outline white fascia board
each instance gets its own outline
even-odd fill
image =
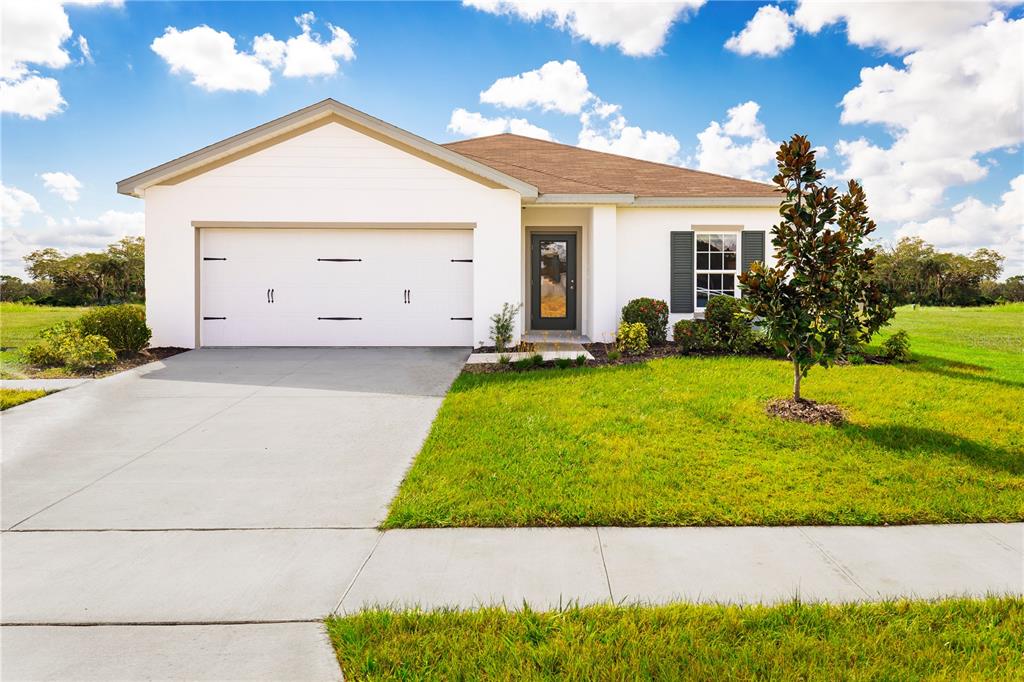
[[[606,194],[541,194],[534,202],[538,204],[609,205],[631,205],[635,200],[635,195],[622,193],[610,193]]]
[[[777,208],[783,199],[772,197],[638,197],[632,205],[638,207],[754,207]]]

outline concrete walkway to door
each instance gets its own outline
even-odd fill
[[[897,527],[460,529],[379,531],[375,528],[468,351],[414,349],[199,350],[41,399],[3,413],[2,603],[4,679],[337,679],[340,674],[319,620],[332,612],[347,613],[372,605],[471,606],[495,603],[544,608],[566,603],[700,601],[858,600],[1024,593],[1024,523]]]

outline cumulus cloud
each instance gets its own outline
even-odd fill
[[[513,17],[532,23],[546,21],[553,27],[570,33],[575,37],[599,46],[615,45],[626,56],[649,56],[657,53],[664,44],[668,33],[674,23],[685,18],[704,4],[705,0],[688,0],[669,2],[579,2],[564,0],[463,0],[463,4],[488,13]]]
[[[627,120],[620,112],[620,106],[599,102],[592,110],[583,112],[580,117],[582,127],[578,139],[579,146],[588,149],[638,158],[661,163],[678,163],[679,142],[672,134],[657,131],[645,130],[639,127],[629,125]]]
[[[40,205],[34,196],[18,188],[6,186],[0,183],[0,214],[5,229],[19,227],[22,223],[23,216],[28,213],[41,214]]]
[[[1024,173],[1012,179],[1009,190],[1001,196],[1001,204],[988,204],[970,196],[953,207],[949,215],[935,217],[923,222],[907,222],[896,231],[896,237],[919,237],[941,248],[947,248],[962,252],[969,252],[982,247],[993,249],[1006,256],[1005,271],[1007,275],[1024,274]]]
[[[74,2],[49,0],[4,3],[3,20],[0,26],[0,112],[42,120],[62,111],[66,107],[57,79],[40,75],[38,68],[62,69],[70,64],[72,60],[64,45],[73,35],[68,16],[62,6],[66,4],[96,5],[121,3],[84,0]],[[79,35],[77,41],[82,57],[81,63],[93,62],[85,36]]]
[[[538,107],[544,111],[556,111],[567,114],[579,114],[581,110],[593,97],[590,91],[587,78],[578,64],[572,60],[566,60],[562,62],[550,61],[538,69],[524,72],[517,75],[497,79],[488,89],[480,93],[480,102],[508,108],[523,108]]]
[[[545,140],[552,140],[550,132],[545,129],[530,123],[525,119],[519,118],[499,117],[489,118],[477,112],[471,112],[463,108],[457,108],[452,113],[447,129],[451,132],[468,137],[477,137],[509,133]]]
[[[734,34],[725,44],[725,48],[742,55],[774,56],[794,45],[795,33],[791,25],[789,14],[774,5],[766,5],[759,8],[754,16],[738,34]]]
[[[698,144],[696,155],[697,166],[699,170],[766,182],[770,177],[779,143],[769,138],[763,124],[758,118],[760,106],[756,101],[748,101],[728,109],[725,124],[712,120],[705,130],[697,134]]]
[[[80,197],[79,191],[82,186],[80,182],[74,175],[64,172],[47,172],[41,174],[45,187],[50,191],[68,202],[76,202]]]
[[[980,180],[988,173],[981,155],[999,149],[1015,147],[1024,142],[1024,64],[1020,57],[1020,45],[1024,43],[1024,20],[1011,21],[997,13],[986,23],[962,32],[936,47],[917,50],[904,58],[902,68],[887,64],[862,70],[859,84],[843,97],[841,121],[846,124],[880,124],[894,138],[887,148],[862,138],[850,141],[842,140],[835,147],[846,163],[845,175],[862,178],[879,220],[916,220],[936,212],[947,188]]]
[[[252,43],[252,51],[238,50],[235,38],[228,33],[203,25],[182,31],[168,26],[163,35],[155,38],[150,47],[167,62],[172,73],[189,73],[194,85],[208,91],[245,91],[263,93],[271,86],[273,69],[281,69],[281,74],[286,77],[330,76],[338,72],[339,60],[350,61],[355,58],[355,41],[347,31],[328,22],[329,41],[312,29],[317,19],[311,11],[295,17],[301,33],[286,40],[280,40],[268,33],[256,37]]]

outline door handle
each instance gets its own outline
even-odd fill
[[[271,303],[274,303],[275,302],[274,295],[275,290],[272,288],[270,291],[270,299]]]
[[[411,289],[410,289],[408,290],[407,291],[407,303],[411,303]]]
[[[266,295],[267,297],[267,302],[268,304],[271,303],[271,291],[268,287]]]

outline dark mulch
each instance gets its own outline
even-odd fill
[[[28,378],[53,378],[78,377],[99,378],[117,373],[155,361],[161,360],[191,350],[186,348],[172,347],[154,347],[145,350],[133,356],[118,359],[114,364],[92,370],[75,373],[63,368],[56,372],[53,368],[37,368],[29,367],[24,370]]]
[[[608,353],[615,349],[615,344],[598,342],[583,345],[595,357],[594,361],[587,364],[596,365],[624,365],[637,363],[655,359],[685,355],[674,344],[668,343],[651,346],[646,352],[636,355],[621,354],[616,360],[608,359]]]
[[[788,399],[776,399],[769,402],[766,407],[766,412],[770,415],[782,419],[812,424],[829,424],[835,426],[839,426],[846,422],[844,413],[836,406],[803,399],[798,400]]]

